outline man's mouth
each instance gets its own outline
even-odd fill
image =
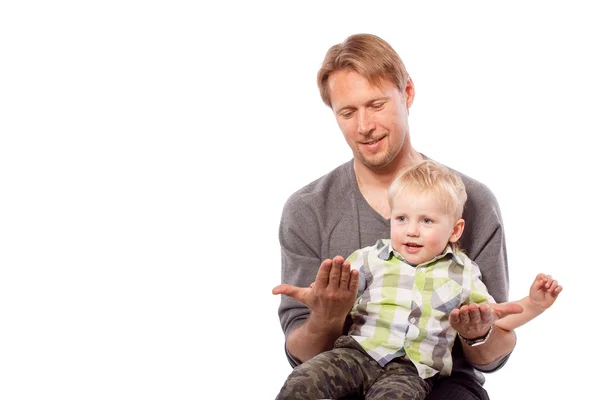
[[[361,144],[366,145],[372,145],[376,143],[382,139],[383,138],[380,138],[376,139],[372,139],[374,140],[360,142]]]
[[[368,151],[372,152],[376,152],[377,151],[381,148],[382,144],[381,145],[383,137],[380,137],[380,138],[367,141],[362,140],[364,141],[359,142],[362,147]]]

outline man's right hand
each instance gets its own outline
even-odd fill
[[[307,288],[302,288],[286,284],[277,285],[272,291],[273,295],[284,294],[306,305],[311,311],[311,319],[327,324],[335,321],[344,320],[356,301],[359,279],[359,274],[357,270],[350,270],[350,264],[340,256],[336,256],[333,260],[327,259],[323,261],[318,271],[314,284]]]

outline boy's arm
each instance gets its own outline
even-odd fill
[[[523,312],[518,314],[512,314],[496,321],[494,325],[506,330],[512,330],[530,321],[542,313],[554,303],[557,297],[562,290],[562,286],[549,275],[539,273],[536,277],[530,288],[530,294],[522,299],[513,303],[523,306]]]

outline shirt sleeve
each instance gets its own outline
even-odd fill
[[[357,298],[361,297],[366,289],[367,284],[366,280],[365,267],[364,257],[368,257],[368,252],[364,249],[360,249],[353,252],[347,259],[351,266],[351,270],[359,270],[359,283],[358,287]]]
[[[471,261],[471,283],[470,296],[469,303],[484,304],[489,304],[496,303],[495,300],[488,291],[487,287],[483,282],[481,278],[481,273],[479,268],[475,262]]]

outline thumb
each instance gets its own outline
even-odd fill
[[[504,318],[509,315],[522,313],[524,310],[522,306],[516,303],[512,302],[506,302],[508,303],[494,304],[490,304],[490,306],[496,315],[498,319]]]
[[[275,295],[280,294],[286,295],[300,302],[305,303],[304,298],[306,294],[311,289],[307,288],[302,288],[287,284],[281,284],[272,289],[272,293]]]

